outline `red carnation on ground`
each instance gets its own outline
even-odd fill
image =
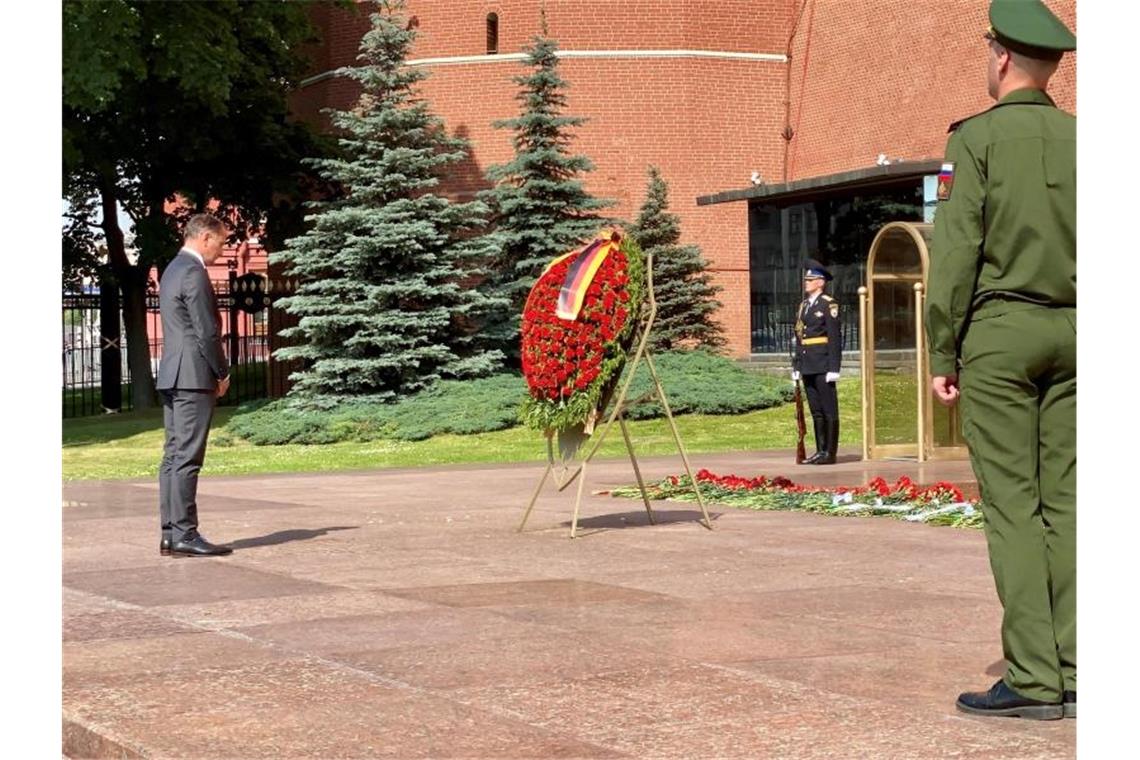
[[[718,475],[706,469],[699,469],[695,477],[698,482],[730,490],[769,491],[780,491],[790,493],[829,493],[839,495],[850,494],[854,496],[874,494],[881,497],[894,496],[913,501],[965,501],[963,491],[952,483],[941,481],[926,488],[920,488],[909,477],[903,476],[891,488],[882,477],[877,477],[860,487],[837,487],[833,488],[815,487],[798,484],[783,476],[777,476],[770,479],[762,475],[750,479],[732,474]],[[673,485],[681,484],[678,476],[670,476],[666,480]]]

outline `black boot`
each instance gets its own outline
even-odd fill
[[[802,464],[815,464],[825,455],[826,447],[826,426],[824,418],[813,416],[813,420],[816,444],[816,452],[804,460]]]
[[[826,446],[824,450],[824,454],[813,463],[820,465],[829,465],[835,463],[839,436],[839,418],[827,418],[825,422],[826,438]]]

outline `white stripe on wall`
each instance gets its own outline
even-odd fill
[[[699,50],[561,50],[556,52],[559,58],[577,59],[634,58],[704,58],[786,63],[788,58],[784,54]],[[492,54],[410,59],[406,63],[411,66],[437,66],[517,62],[525,60],[526,55],[522,53]],[[305,87],[337,76],[337,70],[332,70],[307,78],[299,83],[299,87]]]

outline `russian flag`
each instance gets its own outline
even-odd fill
[[[937,200],[942,201],[949,200],[952,189],[954,177],[955,164],[952,162],[948,162],[942,164],[938,177],[937,188]]]

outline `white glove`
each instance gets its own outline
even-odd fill
[[[799,371],[793,370],[791,374],[791,377],[794,383],[795,382],[799,381],[801,377],[801,373]]]
[[[825,379],[827,383],[832,383],[837,382],[840,378],[840,373],[836,372],[828,372]]]

